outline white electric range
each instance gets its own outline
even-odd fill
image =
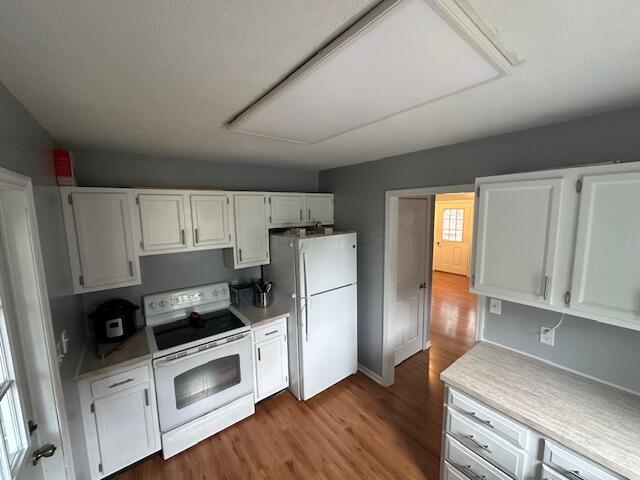
[[[230,302],[228,283],[218,283],[144,296],[143,300],[147,339],[152,353],[163,451],[163,458],[168,458],[254,413],[252,355],[250,326],[246,325],[229,310]]]

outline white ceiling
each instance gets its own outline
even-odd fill
[[[468,0],[502,44],[525,61],[508,76],[316,144],[300,145],[230,132],[224,123],[280,81],[290,71],[376,4],[376,0],[186,0],[55,0],[0,0],[0,79],[58,141],[63,144],[121,151],[323,169],[558,122],[640,103],[640,3],[636,0]]]

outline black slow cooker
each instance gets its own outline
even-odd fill
[[[136,312],[140,307],[124,299],[112,299],[100,304],[94,312],[88,316],[93,320],[96,340],[99,343],[119,342],[134,334],[136,330],[135,322],[136,318]]]

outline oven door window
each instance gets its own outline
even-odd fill
[[[174,378],[174,382],[176,405],[177,410],[181,409],[208,398],[218,393],[241,383],[240,355],[236,354],[212,360],[205,364],[198,366],[179,375]]]

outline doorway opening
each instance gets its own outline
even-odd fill
[[[476,322],[482,299],[469,292],[469,279],[471,274],[475,194],[473,185],[390,191],[386,196],[383,344],[383,368],[382,383],[389,386],[393,383],[397,366],[426,350],[431,350],[434,358],[438,358],[437,374],[470,348],[479,337],[480,329]]]

